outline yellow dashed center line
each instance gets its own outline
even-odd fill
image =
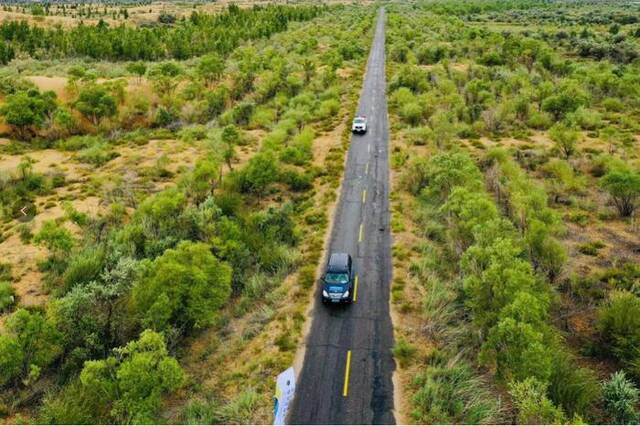
[[[362,242],[363,240],[363,230],[364,232],[363,224],[360,224],[359,233],[359,242]]]
[[[353,302],[356,302],[357,300],[358,282],[358,275],[356,275],[355,280],[354,287]]]
[[[346,397],[348,396],[349,379],[350,373],[351,351],[351,350],[350,349],[347,353],[344,384],[343,389],[343,396]]]
[[[362,196],[362,203],[365,204],[366,200],[366,192],[367,194],[366,188],[364,191],[363,189]]]
[[[368,175],[369,165],[369,163],[367,163],[365,167],[365,174]]]

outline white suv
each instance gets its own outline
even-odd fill
[[[352,128],[352,132],[355,133],[366,133],[367,129],[367,121],[366,117],[362,116],[356,116],[353,121]]]

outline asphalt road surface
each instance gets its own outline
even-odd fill
[[[391,351],[393,344],[393,332],[389,309],[389,291],[392,267],[391,260],[389,222],[389,200],[388,124],[386,94],[384,46],[385,42],[384,26],[385,12],[381,9],[378,17],[374,41],[370,53],[358,113],[368,118],[368,130],[366,134],[352,136],[341,193],[335,216],[329,248],[331,252],[348,252],[353,256],[357,278],[354,304],[345,306],[323,305],[320,300],[320,286],[317,287],[312,324],[307,340],[303,367],[297,379],[295,398],[288,419],[288,424],[394,424],[392,374],[395,366]]]

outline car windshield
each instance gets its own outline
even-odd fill
[[[360,117],[358,117],[354,119],[354,123],[358,124],[362,124],[365,123],[365,119]]]
[[[348,274],[344,273],[327,273],[325,276],[325,282],[329,284],[344,284],[348,283],[349,279],[349,278]]]

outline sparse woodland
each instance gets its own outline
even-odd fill
[[[640,303],[640,230],[636,221],[640,202],[639,126],[640,90],[638,6],[612,2],[439,2],[390,7],[387,50],[394,178],[393,217],[395,267],[392,300],[399,317],[399,336],[395,352],[405,387],[407,420],[419,423],[633,423],[638,421],[638,351],[640,336],[636,312]]]
[[[0,416],[11,422],[72,423],[270,423],[275,376],[291,365],[299,340],[332,206],[340,179],[348,133],[346,124],[358,95],[375,13],[374,8],[302,6],[232,7],[217,16],[192,15],[191,19],[158,29],[109,28],[102,24],[42,32],[21,23],[2,23],[4,43],[32,66],[42,57],[55,58],[59,74],[38,79],[9,64],[0,80],[0,113],[6,138],[0,144],[1,256],[0,275]],[[97,57],[104,60],[137,59],[119,64],[120,79],[102,74],[75,43],[100,43],[106,50]],[[124,39],[159,52],[118,58]],[[42,80],[64,82],[52,90],[42,90]]]
[[[6,18],[0,23],[0,420],[9,423],[271,423],[274,377],[291,365],[299,345],[341,178],[376,15],[375,5],[319,5],[300,1],[294,5],[221,6],[214,14],[183,4],[178,14],[155,10],[152,3],[3,5],[3,12],[29,14],[34,20]],[[640,5],[621,1],[446,0],[387,3],[386,43],[392,187],[393,280],[391,289],[399,395],[398,419],[413,423],[639,423],[640,411]],[[137,8],[154,17],[151,24],[139,24],[131,18]],[[41,17],[68,18],[62,26]]]

